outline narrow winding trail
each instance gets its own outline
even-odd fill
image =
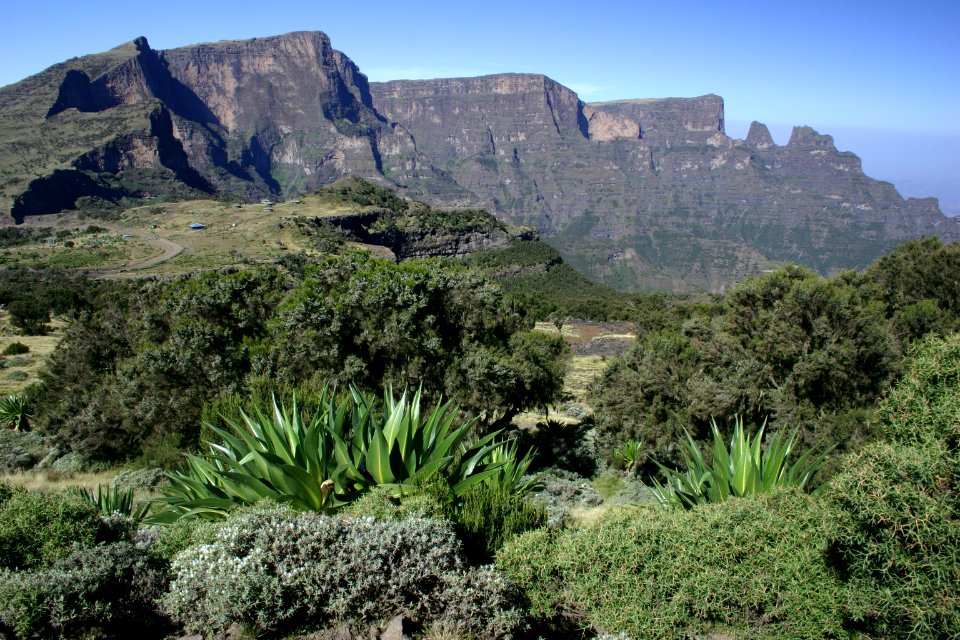
[[[182,245],[153,233],[148,232],[141,229],[131,229],[113,223],[100,220],[80,220],[76,214],[37,216],[29,216],[24,224],[35,227],[46,227],[54,229],[72,229],[90,224],[106,229],[113,233],[132,236],[162,249],[160,254],[146,259],[114,267],[95,269],[78,269],[85,272],[88,276],[96,278],[133,278],[138,277],[138,271],[157,265],[172,259],[181,253],[185,249]]]
[[[137,271],[165,262],[177,256],[184,250],[183,246],[166,238],[162,238],[155,234],[145,234],[139,231],[128,229],[114,225],[101,223],[100,225],[114,232],[133,236],[160,247],[163,249],[162,253],[144,260],[107,269],[88,270],[88,275],[98,278],[132,278],[138,276]]]

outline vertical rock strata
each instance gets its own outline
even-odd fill
[[[371,83],[372,103],[381,114],[404,125],[436,164],[501,215],[537,227],[581,271],[626,289],[646,286],[721,290],[730,283],[786,261],[805,263],[825,273],[866,265],[901,240],[928,233],[949,240],[960,238],[956,221],[944,217],[932,201],[903,200],[891,185],[865,177],[855,154],[839,152],[831,139],[803,126],[795,129],[787,146],[776,146],[765,125],[754,123],[745,141],[725,135],[723,100],[718,96],[633,100],[584,104],[575,94],[541,75],[499,75],[477,78]]]

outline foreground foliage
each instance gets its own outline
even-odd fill
[[[496,482],[512,491],[528,488],[519,482],[518,468],[527,469],[529,458],[518,462],[500,450],[504,445],[494,442],[496,431],[468,444],[465,440],[475,421],[455,425],[457,409],[449,403],[438,402],[429,413],[422,411],[420,389],[410,399],[405,391],[398,399],[390,389],[385,392],[382,418],[375,415],[371,402],[353,387],[338,400],[335,392],[326,388],[320,393],[310,419],[305,421],[295,399],[292,410],[278,406],[274,399],[270,413],[257,406],[252,417],[242,413],[242,422],[228,422],[230,429],[212,428],[221,437],[206,456],[188,454],[186,471],[170,474],[169,496],[158,500],[167,507],[152,520],[165,523],[184,517],[221,518],[238,505],[251,505],[265,499],[285,503],[300,511],[333,511],[375,486],[399,497],[441,478],[453,496],[461,496],[471,487],[482,482]]]
[[[321,626],[338,621],[377,622],[402,612],[419,622],[446,621],[462,634],[471,633],[490,638],[505,636],[520,626],[523,613],[514,606],[509,583],[492,568],[466,569],[459,558],[459,544],[449,523],[416,518],[400,521],[327,517],[312,513],[297,513],[283,507],[271,506],[240,512],[229,519],[210,544],[193,547],[176,557],[173,564],[174,579],[163,601],[164,608],[189,631],[210,633],[238,622],[259,632],[289,630],[307,626]]]
[[[12,569],[28,569],[46,565],[69,554],[74,546],[89,546],[108,539],[109,535],[102,522],[96,507],[77,496],[68,494],[32,492],[21,489],[7,489],[0,504],[0,567]]]
[[[807,488],[814,476],[826,461],[826,454],[815,454],[811,449],[798,457],[790,464],[789,459],[796,443],[796,435],[785,437],[784,432],[777,432],[763,442],[764,426],[753,437],[745,431],[742,419],[737,417],[728,449],[715,422],[711,422],[713,445],[709,452],[709,464],[695,441],[688,435],[682,454],[684,473],[659,465],[666,479],[665,486],[654,479],[654,494],[661,503],[687,508],[704,503],[718,503],[734,497],[763,493],[786,487]]]
[[[594,525],[558,532],[541,530],[521,535],[501,548],[496,563],[524,589],[531,602],[531,612],[546,621],[560,615],[608,632],[647,638],[721,636],[770,638],[953,637],[960,628],[960,404],[960,334],[943,339],[929,338],[915,348],[903,379],[887,394],[880,408],[882,439],[841,460],[839,473],[814,497],[792,488],[715,504],[699,504],[688,510],[659,508],[621,509]]]
[[[531,600],[531,613],[546,620],[558,614],[584,620],[597,629],[648,639],[704,636],[712,634],[759,638],[800,638],[847,637],[841,585],[823,561],[830,529],[830,514],[801,493],[791,491],[749,497],[687,511],[656,506],[620,509],[596,525],[558,533],[542,530],[522,535],[502,548],[496,564],[521,586]]]
[[[164,592],[167,581],[165,567],[154,557],[138,546],[125,541],[104,545],[80,548],[46,567],[33,571],[0,571],[0,626],[12,631],[19,638],[44,638],[161,637],[167,628],[165,619],[157,613],[156,602]]]
[[[877,636],[950,637],[960,629],[960,333],[944,339],[930,338],[916,346],[907,373],[885,398],[880,409],[884,438],[851,456],[840,475],[827,488],[826,497],[832,506],[843,514],[830,548],[852,585],[871,594],[873,604],[865,617],[864,629]]]

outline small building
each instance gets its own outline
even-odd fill
[[[190,223],[190,228],[196,230],[205,229],[207,225],[200,223],[192,223],[191,225]]]

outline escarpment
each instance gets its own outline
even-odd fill
[[[576,267],[624,290],[655,287],[720,291],[742,278],[792,260],[826,273],[865,265],[903,239],[930,234],[951,242],[959,237],[958,222],[943,215],[934,199],[902,199],[892,185],[866,177],[855,154],[836,150],[832,137],[798,126],[786,145],[777,145],[763,124],[754,123],[744,141],[725,135],[723,98],[713,94],[690,98],[634,99],[586,104],[569,88],[543,75],[523,74],[374,83],[321,32],[298,32],[272,37],[200,44],[159,52],[142,37],[104,53],[75,58],[0,90],[0,205],[16,219],[78,207],[158,197],[177,198],[229,195],[247,200],[303,194],[347,176],[358,176],[444,208],[485,208],[506,222],[533,226]]]

